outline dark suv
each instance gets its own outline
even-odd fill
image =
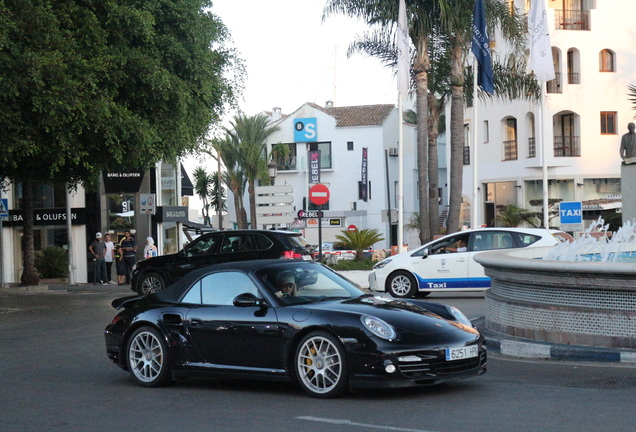
[[[179,253],[160,256],[139,261],[132,272],[131,289],[142,295],[158,292],[186,274],[194,270],[214,263],[277,258],[288,259],[313,260],[312,249],[305,239],[298,233],[285,231],[263,230],[228,230],[204,234],[186,246]]]

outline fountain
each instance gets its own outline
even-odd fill
[[[581,238],[570,244],[563,244],[550,248],[529,248],[490,252],[476,255],[475,260],[484,266],[486,275],[491,278],[491,288],[486,294],[486,314],[485,325],[487,330],[512,337],[551,343],[625,349],[636,349],[636,242],[633,222],[628,222],[610,238],[600,218]]]

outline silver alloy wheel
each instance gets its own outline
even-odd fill
[[[305,340],[298,350],[297,359],[297,370],[299,378],[303,386],[310,392],[318,395],[325,394],[335,389],[343,378],[343,359],[339,349],[330,340],[320,335],[316,335]]]
[[[141,285],[141,295],[147,295],[159,292],[163,289],[163,282],[159,275],[154,274],[156,273],[151,273],[143,278]]]
[[[406,297],[410,295],[413,289],[412,280],[405,274],[401,273],[392,277],[390,284],[390,292],[393,296],[398,297]]]
[[[156,335],[148,331],[143,331],[136,334],[130,343],[128,354],[130,368],[136,378],[145,383],[151,383],[158,379],[164,366],[164,357],[163,347]]]

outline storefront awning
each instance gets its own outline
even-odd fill
[[[194,196],[194,187],[183,165],[184,164],[180,164],[181,176],[181,196]]]

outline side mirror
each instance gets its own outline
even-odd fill
[[[427,247],[426,250],[425,248],[422,255],[422,259],[426,259],[428,257],[429,253],[429,251]]]
[[[252,307],[261,305],[261,300],[252,293],[243,293],[234,298],[233,305],[237,307]]]

